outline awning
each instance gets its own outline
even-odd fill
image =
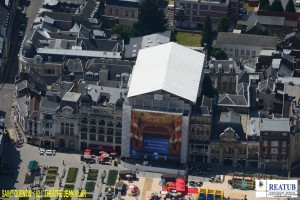
[[[28,165],[28,169],[31,171],[36,170],[38,167],[38,162],[35,160],[31,160],[33,161],[30,161]]]
[[[104,151],[111,152],[113,151],[113,147],[112,146],[108,146],[95,144],[89,144],[88,147],[89,149],[96,150],[100,150]]]
[[[180,192],[185,192],[186,190],[186,180],[183,178],[177,178],[176,181],[176,190]]]

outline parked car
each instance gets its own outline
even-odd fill
[[[46,150],[46,155],[50,156],[54,154],[53,153],[52,150]]]
[[[45,153],[45,151],[44,150],[40,150],[40,155],[44,155]]]

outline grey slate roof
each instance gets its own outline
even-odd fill
[[[266,131],[283,132],[289,132],[290,130],[290,123],[288,118],[276,118],[270,119],[266,118],[262,118],[260,123],[261,131]]]
[[[81,14],[86,16],[87,17],[91,17],[92,14],[93,16],[93,12],[97,6],[97,4],[95,0],[88,0],[85,5],[81,12]]]
[[[267,90],[271,91],[269,92],[274,92],[274,81],[267,79],[265,80],[264,80],[258,83],[258,91],[261,92]]]
[[[111,5],[123,7],[138,8],[139,4],[139,1],[137,0],[107,0],[106,3],[107,5]]]
[[[244,95],[238,95],[224,94],[220,94],[219,96],[218,105],[223,106],[240,106],[244,107],[248,105],[247,101]]]
[[[222,112],[220,116],[220,122],[234,122],[239,123],[241,122],[240,115],[237,113],[233,111],[230,111],[226,112]]]
[[[285,21],[285,17],[269,16],[251,15],[242,15],[240,20],[236,23],[239,24],[249,26],[250,26],[256,22],[260,23],[262,25],[281,26],[283,26]]]
[[[205,70],[205,72],[209,72],[210,68],[213,68],[214,72],[219,72],[218,67],[221,66],[222,66],[222,72],[225,73],[235,73],[239,74],[240,71],[239,68],[234,60],[210,60],[208,65],[208,69]],[[230,72],[230,67],[233,67],[233,72]]]
[[[44,11],[43,16],[47,16],[55,21],[72,21],[72,17],[73,15],[72,13],[58,12],[45,12]]]
[[[218,43],[234,45],[256,46],[258,46],[264,48],[276,48],[277,41],[277,37],[269,36],[254,35],[248,34],[240,34],[228,32],[219,32],[217,38],[216,42],[218,46]]]
[[[144,48],[149,47],[155,46],[161,44],[167,43],[170,41],[171,31],[165,31],[165,32],[148,35],[140,37],[131,38],[129,43],[130,44],[126,45],[125,56],[125,58],[133,58],[137,57],[139,50]]]
[[[212,134],[211,139],[214,140],[220,140],[220,136],[224,131],[226,129],[229,127],[231,127],[239,137],[238,141],[246,141],[246,134],[245,134],[241,123],[227,122],[217,122],[212,128]]]
[[[82,50],[87,50],[100,51],[115,52],[119,52],[123,51],[123,44],[119,41],[115,40],[101,39],[87,39],[77,38],[77,45],[82,47]]]
[[[210,115],[210,113],[208,109],[208,107],[204,106],[196,106],[194,110],[193,111],[192,115]]]

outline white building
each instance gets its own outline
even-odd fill
[[[247,59],[254,58],[260,55],[261,50],[264,49],[276,50],[277,40],[277,38],[278,37],[247,34],[243,34],[227,32],[219,32],[217,38],[216,43],[216,47],[224,50],[228,57],[232,58],[239,62],[241,58],[242,60]]]
[[[203,75],[204,54],[195,51],[177,44],[173,42],[143,49],[139,53],[129,83],[129,91],[123,106],[122,147],[122,157],[139,160],[148,157],[153,167],[155,166],[155,161],[159,163],[160,168],[162,160],[166,165],[177,163],[177,168],[182,163],[187,163],[188,159],[188,146],[189,124],[191,108],[195,103],[201,91],[200,86]]]

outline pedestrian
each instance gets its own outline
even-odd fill
[[[65,165],[64,160],[63,161],[63,165]]]

